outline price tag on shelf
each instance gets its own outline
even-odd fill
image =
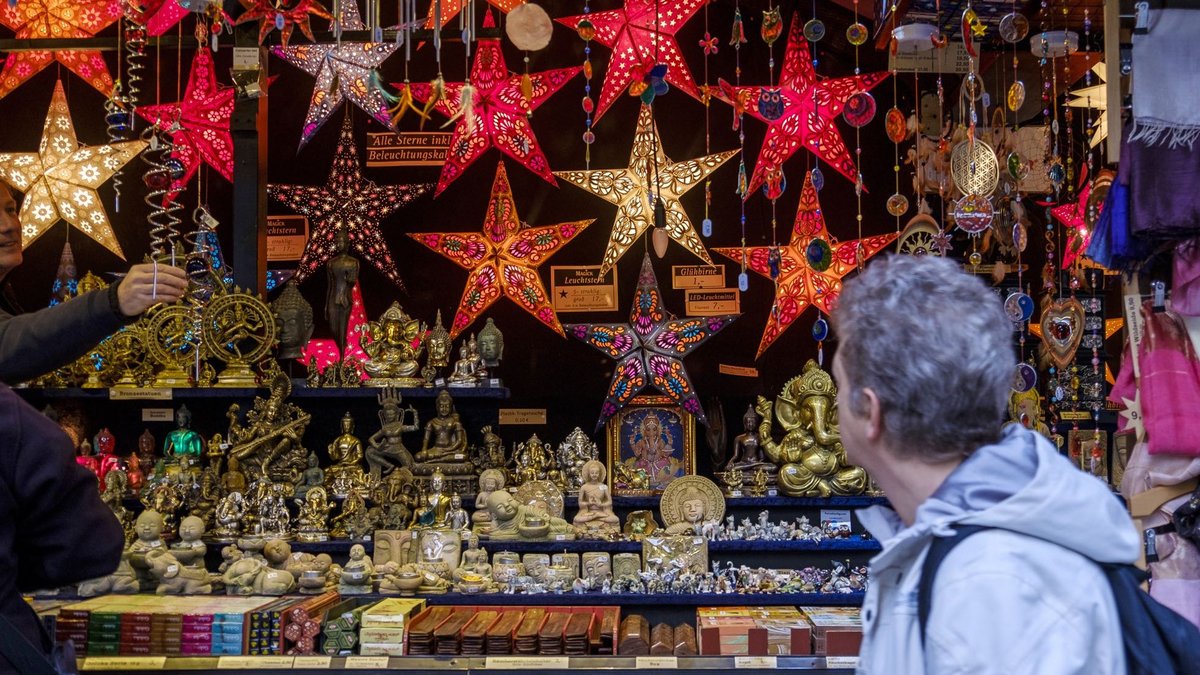
[[[82,666],[83,671],[101,670],[108,671],[162,670],[165,666],[166,656],[118,656],[116,657],[87,657],[83,659]]]
[[[538,657],[532,656],[487,656],[485,662],[485,669],[504,670],[547,669],[569,669],[569,657],[563,656]]]
[[[773,656],[734,656],[734,666],[738,669],[773,669],[777,667],[777,657]]]
[[[387,669],[389,666],[389,656],[348,656],[345,660],[345,669]]]
[[[678,661],[677,657],[671,656],[638,656],[636,659],[636,668],[641,669],[645,668],[650,669],[678,669]]]
[[[299,669],[299,668],[310,669],[327,669],[331,668],[332,660],[330,656],[296,656],[294,659],[293,667]]]
[[[166,388],[130,388],[114,387],[109,389],[109,400],[159,400],[168,401],[173,400],[173,393],[172,389]]]
[[[288,656],[228,656],[219,656],[217,664],[217,669],[236,669],[240,670],[247,669],[253,670],[258,669],[264,670],[289,669],[293,667],[294,657]]]
[[[854,669],[858,667],[859,657],[855,656],[826,656],[826,668],[849,668]]]

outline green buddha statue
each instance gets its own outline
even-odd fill
[[[164,453],[167,458],[178,459],[184,457],[199,459],[203,451],[203,441],[200,435],[190,428],[192,417],[191,413],[186,406],[181,406],[176,413],[177,428],[168,433],[164,443]]]

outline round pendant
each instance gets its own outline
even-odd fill
[[[1023,82],[1019,81],[1015,81],[1008,89],[1006,101],[1009,110],[1015,112],[1019,110],[1024,103],[1026,94]]]
[[[976,251],[971,253],[968,259],[970,264],[973,266],[977,266],[981,264],[983,259],[982,254]]]
[[[807,40],[814,43],[820,41],[825,35],[826,29],[823,22],[814,18],[806,22],[803,28],[803,34]]]
[[[907,120],[904,114],[897,108],[893,107],[887,113],[885,117],[885,128],[887,135],[892,142],[898,144],[904,141],[907,136]]]
[[[972,235],[978,235],[985,231],[991,224],[994,214],[993,208],[989,200],[981,195],[974,194],[963,197],[954,206],[953,213],[957,227]]]
[[[848,42],[855,47],[865,44],[869,36],[869,32],[866,26],[860,23],[855,23],[846,28],[846,37]]]
[[[823,272],[829,268],[832,262],[832,250],[829,244],[822,239],[817,238],[812,240],[806,248],[806,260],[812,270],[819,272]]]
[[[845,120],[851,127],[862,128],[872,121],[876,113],[876,104],[872,96],[867,92],[859,92],[847,100],[843,114]]]
[[[1024,252],[1027,246],[1028,238],[1027,229],[1023,223],[1017,222],[1013,227],[1013,237],[1014,247],[1020,252]]]
[[[1018,153],[1014,151],[1009,153],[1006,159],[1006,163],[1008,172],[1011,177],[1016,180],[1021,180],[1024,176],[1024,168],[1022,159]]]
[[[580,38],[586,41],[592,40],[595,36],[595,26],[590,20],[584,19],[577,24],[576,30]]]
[[[1056,184],[1062,184],[1066,177],[1065,169],[1061,163],[1056,162],[1048,169],[1048,175],[1052,182]]]
[[[1029,23],[1027,18],[1021,14],[1013,12],[1001,18],[998,30],[999,34],[1003,40],[1009,43],[1016,43],[1021,41],[1029,34]]]
[[[172,180],[177,181],[182,179],[186,172],[186,168],[182,161],[174,157],[168,157],[163,164],[168,171]]]
[[[1034,301],[1030,296],[1022,292],[1014,292],[1007,297],[1004,303],[1004,309],[1010,320],[1015,323],[1028,321],[1032,316],[1034,309]]]
[[[909,207],[909,201],[904,195],[897,193],[891,196],[887,201],[886,206],[888,213],[897,217],[901,216],[906,213]]]
[[[814,323],[812,327],[812,338],[817,341],[822,341],[826,339],[829,333],[829,326],[827,321],[822,318],[818,318]]]
[[[1013,392],[1024,393],[1033,389],[1037,383],[1037,373],[1035,369],[1027,363],[1019,363],[1014,372],[1014,377],[1012,385]]]
[[[819,192],[824,188],[824,179],[823,174],[818,165],[812,169],[811,176],[812,185],[815,190]]]

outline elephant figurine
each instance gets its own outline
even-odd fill
[[[129,554],[127,550],[123,554],[116,570],[111,574],[95,579],[82,582],[78,585],[77,594],[82,597],[93,597],[106,594],[136,594],[140,588],[137,577],[129,561]]]

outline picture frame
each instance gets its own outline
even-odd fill
[[[1109,479],[1108,469],[1109,465],[1109,436],[1107,431],[1101,430],[1069,430],[1068,435],[1068,456],[1083,472],[1092,474],[1107,483]]]
[[[620,496],[636,496],[659,495],[673,479],[695,473],[695,418],[665,396],[640,396],[635,398],[607,422],[608,450],[608,479],[612,494]]]

